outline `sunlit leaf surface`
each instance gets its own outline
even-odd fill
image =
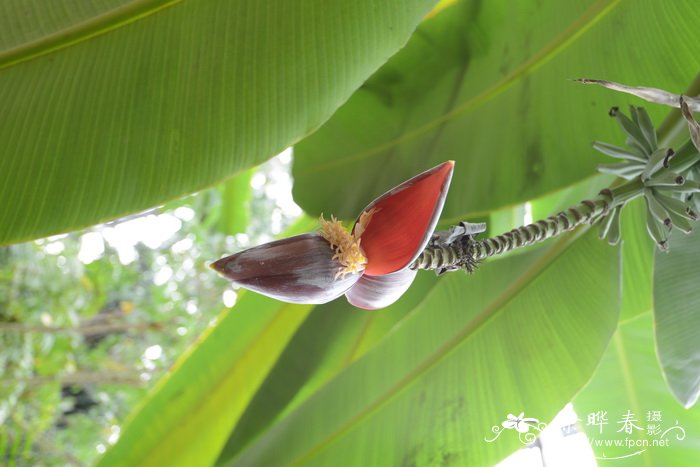
[[[11,0],[0,3],[0,200],[0,244],[30,239],[86,226],[147,208],[210,185],[271,157],[314,130],[334,112],[366,78],[405,43],[415,26],[436,1],[430,0],[389,1],[295,0],[264,2],[249,0],[105,0],[78,3],[67,0]]]

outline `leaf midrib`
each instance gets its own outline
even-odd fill
[[[312,458],[339,439],[356,425],[377,411],[408,387],[433,367],[450,354],[495,316],[508,303],[521,293],[526,286],[536,277],[543,273],[557,259],[579,238],[586,229],[570,233],[556,243],[526,271],[477,315],[468,324],[408,373],[386,392],[323,440],[293,461],[289,465],[300,465]]]
[[[444,124],[467,112],[475,109],[509,89],[526,76],[540,68],[570,46],[615,8],[623,0],[598,0],[550,42],[518,67],[488,88],[426,124],[407,132],[396,138],[369,149],[340,158],[335,158],[324,163],[318,163],[306,170],[305,176],[375,156],[391,148],[417,138],[439,126]]]
[[[182,2],[184,0],[136,0],[130,3],[96,16],[88,20],[59,30],[40,38],[0,52],[0,70],[58,51],[120,28]]]
[[[625,392],[629,401],[634,414],[640,414],[640,405],[636,386],[628,356],[624,338],[622,335],[623,327],[619,326],[612,339],[612,343],[614,347],[616,358],[620,367]],[[644,465],[650,467],[653,465],[649,451],[645,449],[638,457],[644,459]],[[648,313],[642,313],[627,322],[632,322],[648,317]]]

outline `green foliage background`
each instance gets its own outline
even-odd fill
[[[0,240],[0,262],[0,464],[185,465],[492,465],[523,445],[508,431],[491,443],[485,441],[510,412],[549,421],[570,400],[581,417],[596,410],[661,410],[686,428],[686,438],[642,454],[649,464],[688,465],[700,450],[698,356],[697,235],[671,239],[671,255],[659,255],[644,233],[643,206],[634,203],[623,212],[623,244],[613,249],[584,230],[484,264],[474,276],[421,274],[402,300],[382,311],[353,310],[343,299],[320,307],[289,305],[241,291],[234,308],[222,310],[221,294],[228,286],[205,267],[205,261],[269,239],[284,227],[287,234],[312,230],[321,211],[352,219],[370,200],[406,178],[450,158],[458,161],[442,224],[468,219],[488,220],[491,235],[521,224],[526,201],[535,218],[547,216],[595,193],[612,179],[593,175],[600,158],[589,146],[593,139],[623,144],[615,123],[605,117],[608,107],[635,102],[633,98],[571,83],[570,78],[595,77],[683,92],[699,72],[694,34],[700,15],[693,1],[607,0],[576,2],[440,1],[399,2],[287,0],[283,2],[104,0],[77,12],[37,0],[33,9],[18,0],[0,5],[0,104],[7,110],[0,118]],[[83,231],[27,243],[17,243],[79,228],[157,205],[153,213],[175,213],[183,205],[195,213],[168,242],[156,248],[138,247],[138,260],[125,267],[108,244],[103,257],[86,265],[77,258]],[[294,223],[264,201],[265,184],[254,181],[273,172],[253,167],[294,143],[294,199],[307,214]],[[664,144],[675,145],[685,136],[672,113],[664,127]],[[160,345],[164,355],[146,363],[144,349]],[[158,286],[153,277],[167,265],[173,278]],[[92,403],[76,411],[79,397],[65,391],[81,391]],[[657,126],[666,116],[665,108],[649,107]],[[48,244],[62,242],[63,252],[47,254]],[[185,238],[192,245],[183,252],[172,246]],[[214,185],[194,197],[177,197]]]

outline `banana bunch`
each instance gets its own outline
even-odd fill
[[[643,108],[631,106],[630,111],[631,118],[625,115],[616,107],[610,110],[610,115],[615,118],[626,136],[626,148],[622,148],[602,142],[595,142],[593,148],[622,162],[598,165],[599,171],[616,175],[631,182],[625,185],[627,189],[613,190],[613,200],[611,209],[601,219],[600,237],[607,239],[609,243],[614,244],[620,240],[620,212],[627,201],[640,196],[644,197],[647,208],[646,225],[648,232],[661,250],[666,251],[668,247],[668,238],[674,228],[686,234],[692,231],[691,221],[697,221],[700,210],[700,195],[693,195],[700,192],[700,169],[697,164],[700,159],[700,155],[690,141],[676,153],[670,148],[658,147],[656,131],[647,113]]]

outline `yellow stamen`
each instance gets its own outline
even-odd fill
[[[346,274],[362,272],[367,264],[367,260],[360,246],[360,234],[354,235],[344,229],[341,222],[332,215],[330,221],[325,220],[322,214],[319,222],[321,223],[320,233],[330,244],[335,253],[332,259],[337,259],[342,266],[334,278],[342,277],[343,279]]]

